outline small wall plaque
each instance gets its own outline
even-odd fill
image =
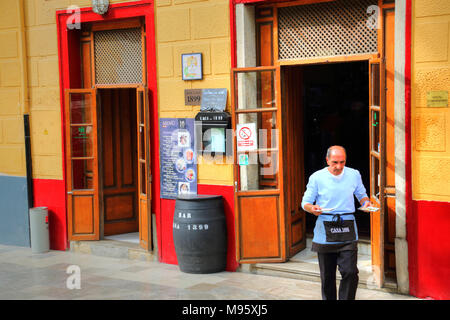
[[[448,107],[448,91],[430,91],[428,92],[427,93],[427,107]]]
[[[201,105],[202,99],[202,89],[185,89],[185,105],[188,106],[197,106]]]

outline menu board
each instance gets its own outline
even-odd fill
[[[161,198],[170,199],[174,199],[180,194],[197,194],[197,176],[196,153],[194,134],[194,119],[186,118],[160,118],[160,181]]]

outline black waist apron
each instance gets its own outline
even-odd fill
[[[354,220],[345,220],[341,219],[341,215],[352,215],[355,213],[333,214],[322,213],[322,215],[328,215],[333,217],[332,221],[323,221],[324,226],[326,234],[326,242],[345,242],[352,241],[356,240],[356,235],[354,225]]]

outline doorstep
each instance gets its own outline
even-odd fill
[[[241,264],[237,271],[255,274],[272,276],[319,282],[320,282],[320,272],[316,253],[311,251],[311,238],[307,239],[307,247],[295,256],[290,258],[287,262],[281,263],[267,263]],[[397,284],[394,280],[385,279],[384,287],[378,288],[374,283],[371,268],[370,241],[364,240],[360,240],[358,244],[358,250],[359,288],[372,289],[392,293],[398,293]],[[337,284],[341,278],[339,271],[336,272]]]
[[[146,261],[158,261],[158,257],[151,252],[141,248],[139,244],[130,242],[105,239],[104,240],[92,241],[70,241],[70,251],[75,252],[107,257],[135,260]]]

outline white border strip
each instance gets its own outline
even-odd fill
[[[395,243],[396,273],[398,289],[399,293],[409,294],[408,252],[408,246],[406,238],[406,218],[405,175],[405,153],[406,149],[405,140],[405,58],[406,50],[405,46],[406,20],[406,0],[395,0],[395,75],[394,79],[395,101],[395,174],[396,200],[396,232]]]

